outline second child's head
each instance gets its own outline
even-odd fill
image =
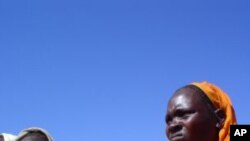
[[[20,132],[20,133],[16,141],[52,141],[52,139],[50,135],[49,136],[48,132],[43,129],[39,128],[30,128],[26,129]]]

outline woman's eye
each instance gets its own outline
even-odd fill
[[[189,114],[184,114],[182,117],[185,119],[189,117],[191,115]]]
[[[194,112],[190,111],[178,111],[176,115],[177,117],[186,118],[187,118]]]
[[[168,123],[172,120],[171,119],[168,115],[165,119],[166,124],[170,124]]]
[[[186,113],[182,111],[179,111],[179,113],[178,111],[176,115],[179,117],[184,117],[182,116],[186,115]]]

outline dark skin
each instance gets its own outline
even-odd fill
[[[32,133],[28,134],[18,141],[48,141],[47,137],[43,134],[39,132],[35,133]]]
[[[216,115],[221,115],[221,110],[216,109],[213,114],[199,95],[195,90],[188,88],[184,88],[177,91],[170,100],[168,106],[166,117],[167,128],[166,129],[166,134],[169,140],[170,141],[218,141],[218,136],[219,130],[225,118],[226,117],[221,117],[218,119]]]

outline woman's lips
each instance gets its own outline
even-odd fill
[[[183,138],[183,135],[181,134],[175,134],[170,137],[170,141],[175,141],[179,140]]]

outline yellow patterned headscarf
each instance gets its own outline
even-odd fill
[[[234,110],[230,99],[228,95],[222,90],[218,87],[213,84],[209,83],[204,81],[205,82],[193,82],[192,85],[194,85],[200,88],[208,97],[215,107],[215,108],[219,108],[225,112],[226,118],[222,127],[219,132],[219,141],[229,141],[230,139],[230,125],[233,125],[237,123],[236,118]]]

